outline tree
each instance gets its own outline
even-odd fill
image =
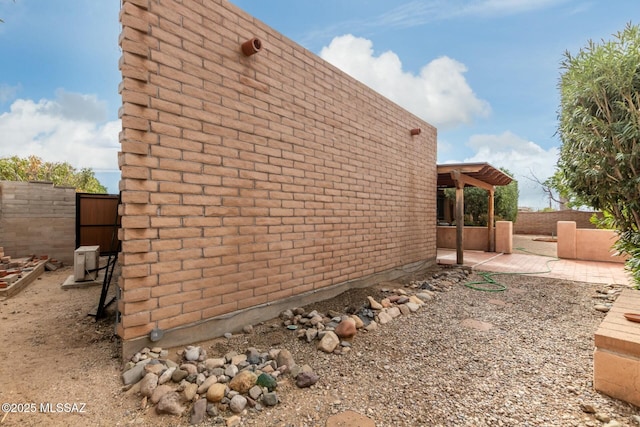
[[[543,192],[547,197],[549,204],[550,205],[542,210],[548,212],[555,210],[552,204],[554,202],[558,204],[561,210],[564,206],[568,205],[566,196],[562,195],[556,185],[556,177],[558,174],[557,168],[554,174],[543,181],[536,175],[534,171],[530,169],[529,172],[529,176],[524,177],[540,186]]]
[[[518,209],[519,190],[517,181],[515,180],[505,186],[497,186],[495,193],[495,208],[496,216],[502,220],[515,222],[517,217]],[[504,168],[500,169],[509,176],[513,176],[511,172]]]
[[[464,212],[466,220],[466,225],[475,225],[486,226],[488,219],[488,192],[483,189],[475,187],[465,187],[464,192]],[[519,194],[517,181],[513,180],[509,185],[496,187],[494,197],[495,218],[498,220],[515,221],[518,210],[518,198]],[[444,195],[450,200],[455,200],[455,189],[447,189]],[[511,172],[504,168],[500,168],[505,174],[512,176]]]
[[[559,85],[561,95],[558,132],[562,142],[554,186],[569,195],[574,204],[582,204],[610,213],[610,225],[620,232],[622,242],[617,248],[627,253],[632,253],[633,242],[640,241],[636,235],[640,226],[640,94],[640,27],[628,24],[624,30],[614,35],[614,39],[597,44],[591,41],[575,55],[566,52],[561,67],[563,71]],[[640,281],[640,270],[634,276]]]
[[[98,193],[106,193],[107,189],[99,181],[95,176],[93,171],[88,168],[84,168],[78,171],[67,162],[45,162],[37,156],[31,156],[24,158],[14,156],[6,158],[0,158],[0,180],[17,181],[50,181],[59,186],[75,187],[77,192]]]

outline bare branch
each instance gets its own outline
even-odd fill
[[[531,176],[523,176],[527,179],[531,181],[540,185],[543,191],[551,201],[555,202],[561,205],[565,203],[561,198],[555,196],[554,189],[545,181],[541,181],[535,174],[531,168],[529,168],[529,172]]]

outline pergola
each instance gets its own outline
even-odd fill
[[[478,187],[488,191],[488,244],[490,253],[495,251],[494,214],[494,199],[495,187],[507,185],[512,182],[513,178],[487,163],[460,163],[458,164],[449,164],[437,165],[437,183],[438,189],[449,188],[456,188],[456,203],[455,212],[456,234],[456,264],[463,265],[464,236],[464,186],[471,186]]]

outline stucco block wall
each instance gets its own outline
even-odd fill
[[[618,234],[615,230],[599,229],[579,229],[574,221],[560,221],[557,226],[558,230],[558,239],[557,250],[559,258],[584,260],[625,263],[628,258],[626,255],[616,255],[617,251],[613,247],[619,238]]]
[[[489,251],[489,241],[488,243],[489,232],[487,227],[465,226],[464,229],[464,250],[470,250]],[[437,239],[436,243],[438,248],[452,249],[456,249],[457,245],[457,232],[455,226],[437,226]]]
[[[168,329],[199,325],[212,318],[273,303],[423,261],[434,262],[436,255],[436,129],[224,0],[200,2],[124,0],[121,12],[122,125],[120,161],[122,201],[122,266],[119,335],[126,340],[146,336],[153,328]],[[241,53],[240,44],[254,36],[262,40],[263,50],[248,58]],[[215,328],[200,328],[201,334],[216,334]],[[422,128],[420,135],[410,136],[412,128]]]
[[[0,181],[0,244],[4,249],[5,254],[14,258],[25,257],[31,255],[47,255],[69,264],[73,262],[73,255],[75,247],[75,213],[76,205],[75,201],[76,193],[74,188],[56,187],[51,183],[45,182],[22,182]]]

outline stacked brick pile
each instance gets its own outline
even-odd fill
[[[4,249],[0,246],[0,289],[5,289],[12,285],[22,278],[25,273],[32,271],[36,268],[41,261],[49,259],[47,255],[38,257],[34,255],[27,258],[13,259],[9,256],[4,256]]]
[[[20,276],[20,270],[12,267],[11,262],[11,256],[5,256],[3,247],[0,247],[0,289],[6,288],[11,284],[15,282]]]

